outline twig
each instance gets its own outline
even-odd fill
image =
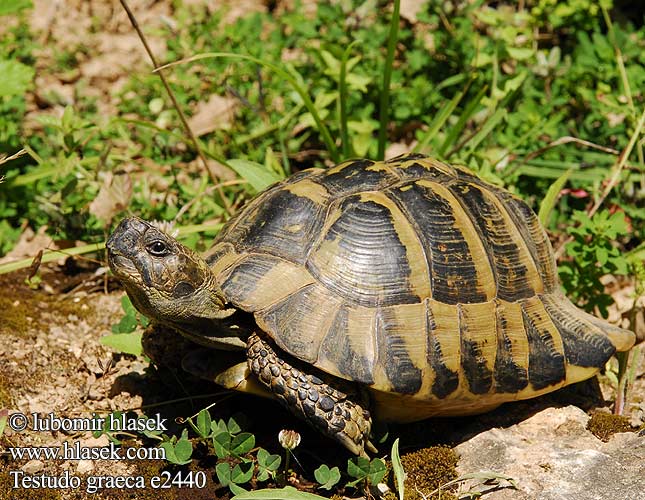
[[[22,149],[10,156],[8,156],[5,154],[0,154],[0,165],[4,164],[5,163],[16,159],[22,156],[28,152],[24,149]]]
[[[219,185],[220,180],[210,169],[197,139],[189,125],[185,116],[175,97],[174,93],[170,87],[163,73],[159,68],[159,65],[136,19],[125,0],[120,0],[120,2],[126,12],[131,23],[138,35],[154,67],[154,72],[157,72],[171,101],[178,114],[184,128],[189,136],[198,155],[205,169],[208,173],[215,185]],[[229,215],[232,213],[230,204],[220,185],[217,192],[221,198],[226,210]]]

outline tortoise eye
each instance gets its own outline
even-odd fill
[[[160,240],[156,240],[147,246],[149,253],[155,256],[162,257],[168,254],[169,250],[166,244]]]

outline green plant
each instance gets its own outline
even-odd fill
[[[124,295],[121,300],[121,304],[124,314],[118,323],[112,325],[112,335],[108,335],[101,337],[100,341],[102,344],[124,353],[136,355],[143,355],[142,338],[142,329],[148,326],[149,319],[137,311],[132,304],[128,296]]]
[[[253,456],[255,445],[255,436],[247,432],[243,432],[240,423],[245,419],[240,415],[233,416],[226,421],[222,419],[212,420],[208,409],[202,409],[197,415],[194,423],[192,418],[187,419],[188,424],[197,434],[199,439],[211,440],[218,462],[215,469],[218,479],[222,485],[229,487],[233,493],[238,491],[237,487],[249,482],[253,477],[259,482],[264,482],[275,478],[281,462],[280,456],[271,453],[260,447],[255,450],[255,456]]]
[[[323,464],[314,471],[314,476],[316,480],[320,485],[320,489],[330,490],[340,481],[341,477],[340,472],[338,467],[330,468],[327,464]]]
[[[348,460],[347,465],[347,474],[354,479],[346,484],[353,487],[359,484],[362,484],[367,487],[369,485],[376,485],[381,482],[387,473],[387,468],[385,462],[379,458],[375,458],[371,460],[363,457],[356,457]]]
[[[568,232],[574,239],[566,245],[566,253],[573,259],[562,263],[559,268],[560,277],[568,294],[591,312],[597,306],[603,315],[607,315],[607,307],[611,302],[611,297],[604,293],[604,288],[600,280],[602,276],[609,273],[613,274],[624,275],[628,273],[628,262],[615,243],[621,237],[627,235],[627,226],[623,212],[619,211],[612,214],[607,210],[598,211],[591,219],[584,211],[575,211],[572,216],[572,220],[577,224],[569,227]]]
[[[399,452],[399,438],[396,438],[392,446],[391,453],[392,470],[394,474],[399,500],[404,500],[405,496],[405,479],[406,475],[402,464]]]
[[[169,439],[161,443],[159,446],[165,450],[166,460],[177,465],[184,465],[190,463],[193,450],[192,444],[188,437],[188,430],[184,429],[179,439],[175,436],[170,437]]]

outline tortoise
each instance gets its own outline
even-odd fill
[[[145,220],[124,218],[107,242],[109,264],[139,312],[202,345],[217,349],[224,364],[211,378],[227,388],[273,397],[307,422],[360,456],[376,451],[369,439],[372,419],[403,423],[435,416],[467,415],[488,411],[505,402],[535,397],[595,375],[615,352],[628,350],[635,342],[634,334],[578,309],[560,290],[551,244],[536,215],[524,201],[503,189],[487,183],[466,169],[420,155],[407,155],[384,161],[350,160],[328,169],[306,169],[264,190],[225,225],[203,258]]]

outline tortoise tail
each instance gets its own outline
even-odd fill
[[[595,317],[577,308],[564,294],[557,293],[543,296],[542,301],[552,321],[561,334],[567,364],[590,368],[603,368],[605,364],[616,351],[627,351],[635,344],[635,333],[615,326],[604,320]]]

